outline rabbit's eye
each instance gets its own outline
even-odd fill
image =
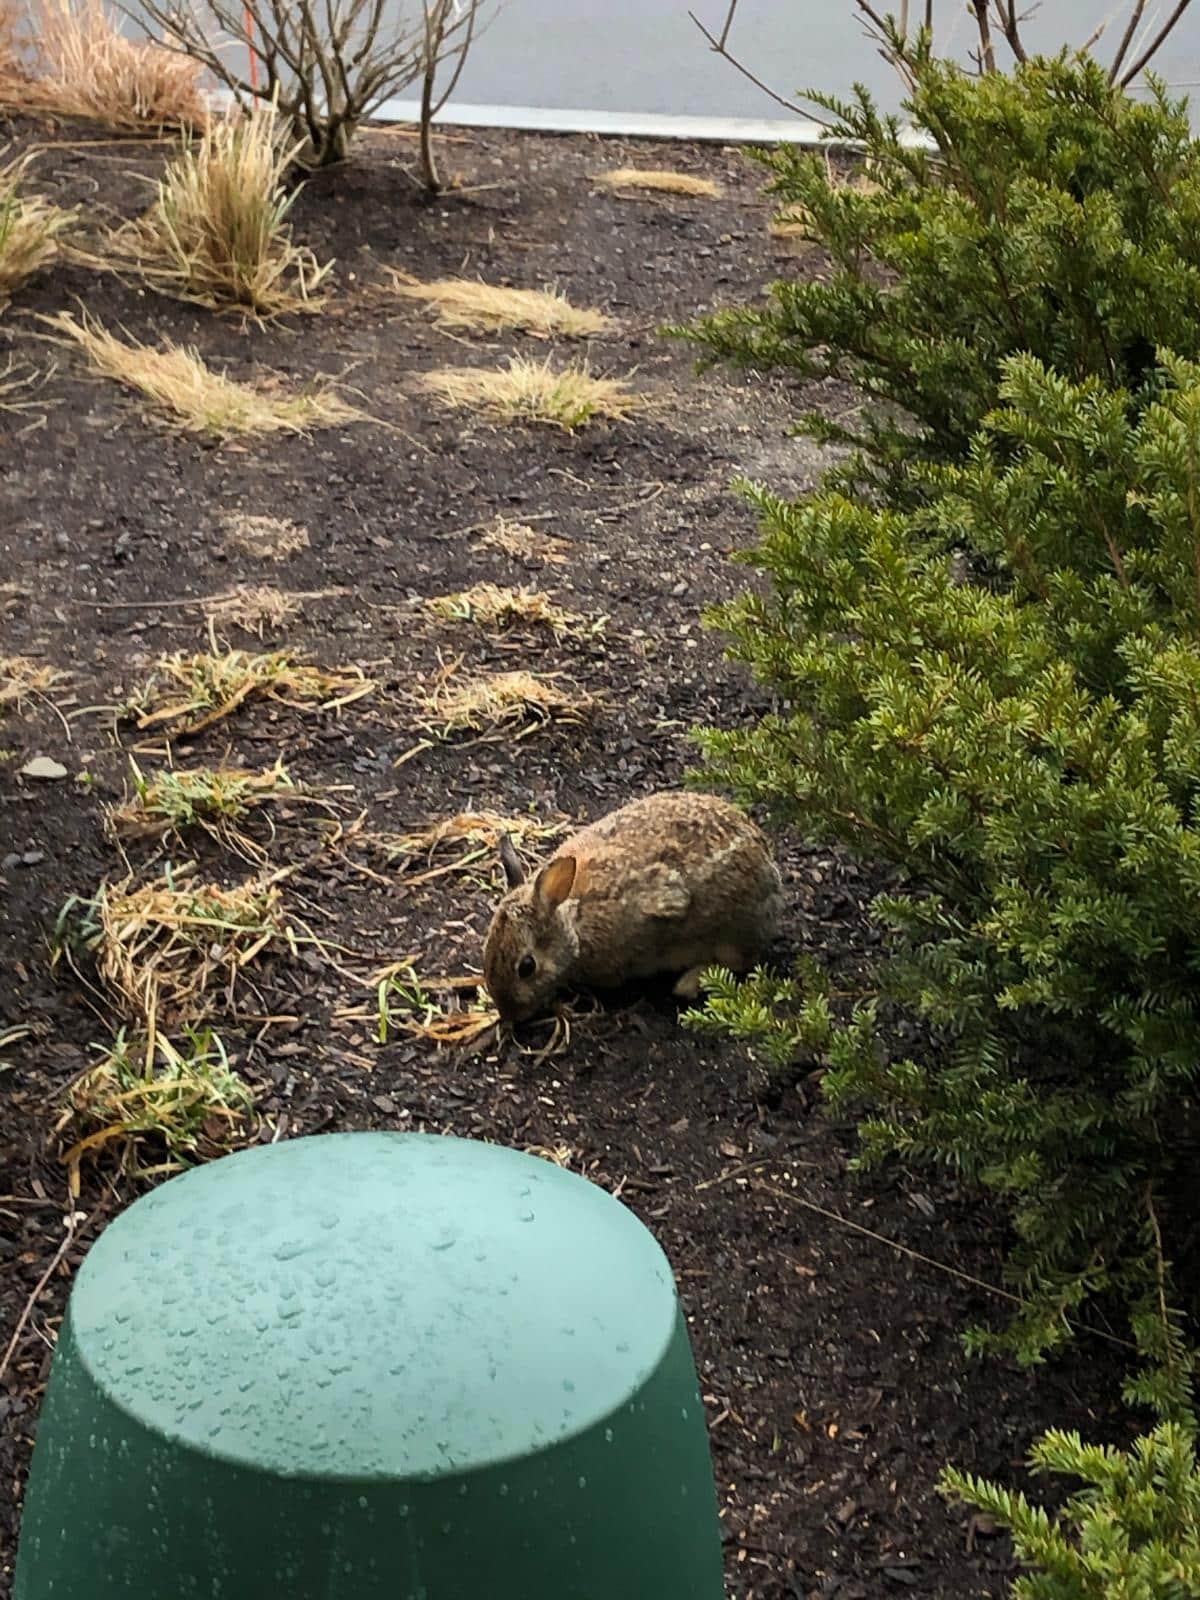
[[[533,956],[529,955],[524,955],[518,963],[517,974],[520,979],[527,979],[533,975],[536,969],[536,962]]]

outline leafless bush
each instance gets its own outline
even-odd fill
[[[143,12],[174,48],[201,62],[245,109],[256,99],[274,100],[306,147],[305,159],[312,165],[328,165],[345,159],[357,128],[385,99],[419,83],[421,87],[421,167],[424,184],[433,191],[440,187],[432,145],[432,123],[456,85],[488,0],[399,0],[344,0],[144,0]],[[439,92],[438,79],[450,75]]]
[[[1017,63],[1029,59],[1022,27],[1039,7],[1039,0],[1021,10],[1021,0],[916,0],[900,0],[897,11],[885,11],[871,0],[844,0],[853,14],[863,23],[865,32],[884,58],[910,82],[910,52],[923,31],[936,48],[938,22],[944,15],[959,16],[964,7],[974,20],[978,42],[970,54],[979,72],[999,71],[998,45],[1001,40]],[[1193,1],[1176,0],[1164,16],[1146,0],[1126,0],[1127,11],[1119,5],[1109,12],[1086,40],[1061,42],[1087,52],[1096,52],[1105,36],[1118,26],[1117,14],[1124,11],[1124,22],[1108,66],[1110,81],[1126,89],[1153,61]],[[714,33],[692,11],[688,14],[714,50],[775,101],[797,114],[810,115],[806,107],[782,96],[755,75],[735,56],[730,39],[741,0],[730,0],[721,27]]]

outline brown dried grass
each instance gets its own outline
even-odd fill
[[[0,168],[0,310],[5,306],[13,294],[33,275],[55,261],[59,253],[59,238],[74,221],[74,213],[64,210],[40,197],[22,194],[23,182],[38,152],[28,151]]]
[[[508,836],[518,854],[540,854],[539,847],[568,830],[566,821],[547,823],[528,817],[512,817],[487,811],[457,813],[407,833],[368,835],[368,843],[385,859],[389,867],[413,886],[447,875],[466,872],[498,852],[501,836]]]
[[[565,688],[555,679],[523,670],[489,673],[460,678],[458,661],[445,666],[428,688],[417,693],[417,705],[430,733],[442,740],[464,733],[474,733],[484,738],[525,737],[549,722],[583,722],[595,703],[588,695]]]
[[[601,187],[616,191],[635,190],[693,198],[719,198],[722,194],[721,186],[712,180],[668,169],[642,169],[630,167],[622,167],[595,175],[594,182]]]
[[[557,637],[602,632],[604,618],[592,622],[580,613],[561,607],[547,594],[535,588],[504,587],[485,581],[463,590],[429,598],[423,602],[425,608],[450,621],[466,621],[488,629],[503,630],[519,627],[545,628]]]
[[[570,548],[569,541],[539,531],[530,525],[508,520],[499,515],[493,523],[478,535],[477,542],[481,548],[497,550],[515,560],[559,566],[566,564]]]
[[[54,342],[82,348],[92,373],[112,380],[140,395],[155,410],[186,430],[212,434],[219,437],[272,435],[280,433],[305,434],[317,428],[340,426],[367,420],[364,413],[348,404],[323,380],[306,390],[292,393],[239,382],[209,368],[196,350],[168,343],[157,349],[132,340],[122,341],[82,310],[79,320],[66,311],[41,319],[59,333]]]
[[[220,519],[226,543],[243,553],[256,557],[279,561],[310,546],[309,531],[298,522],[263,514],[252,514],[237,510],[224,512]]]
[[[153,132],[170,127],[203,125],[209,114],[203,87],[204,67],[187,56],[147,40],[132,39],[123,34],[103,0],[30,0],[28,8],[29,30],[34,45],[32,71],[21,87],[20,110],[94,120],[118,131]]]
[[[649,399],[633,391],[624,380],[596,377],[580,364],[557,369],[548,360],[540,362],[514,356],[506,369],[445,368],[422,374],[421,385],[451,408],[479,413],[507,422],[518,421],[549,424],[570,432],[597,418],[626,421],[651,410]]]
[[[147,683],[127,702],[125,713],[135,718],[139,729],[167,725],[172,736],[194,735],[226,717],[251,698],[266,699],[297,708],[335,711],[372,693],[377,685],[356,667],[329,670],[297,663],[287,650],[256,654],[236,649],[219,650],[214,639],[212,651],[189,654],[180,652],[159,658]]]
[[[176,1026],[201,1021],[217,1006],[228,1013],[235,1009],[237,983],[244,970],[269,949],[292,944],[278,886],[255,877],[229,888],[194,878],[195,867],[184,867],[140,885],[132,875],[119,882],[103,884],[87,910],[94,927],[89,943],[100,977],[124,1016],[154,1033],[162,1025]]]
[[[288,137],[270,101],[258,101],[251,111],[211,120],[198,136],[188,134],[158,184],[157,199],[148,212],[111,235],[108,247],[118,261],[128,261],[153,288],[214,309],[237,308],[265,317],[319,310],[326,303],[320,289],[332,268],[332,262],[320,265],[311,250],[295,244],[287,218],[300,189],[287,190],[286,178],[302,148]]]
[[[120,839],[176,836],[196,825],[220,841],[244,851],[247,842],[236,826],[254,812],[295,794],[294,783],[280,760],[272,767],[254,770],[234,767],[165,769],[148,778],[132,760],[132,791],[121,804],[108,809],[104,819],[111,836]]]
[[[99,1060],[67,1088],[67,1108],[54,1130],[80,1135],[61,1157],[70,1174],[71,1193],[78,1194],[82,1162],[105,1155],[115,1158],[118,1171],[139,1178],[168,1175],[194,1160],[215,1157],[232,1148],[247,1129],[253,1106],[253,1093],[232,1068],[222,1040],[209,1029],[185,1029],[178,1046],[160,1034],[153,1037],[131,1036],[123,1028],[99,1054]]]
[[[425,304],[435,315],[439,327],[488,332],[515,330],[545,338],[556,337],[585,338],[607,334],[616,326],[613,320],[599,311],[574,306],[564,295],[556,291],[523,289],[491,285],[473,280],[449,278],[423,282],[402,271],[391,269],[392,289],[398,296]]]
[[[21,712],[30,698],[45,697],[53,687],[64,680],[65,674],[53,667],[21,655],[0,657],[0,709],[10,706]]]

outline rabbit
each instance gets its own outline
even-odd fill
[[[670,791],[642,797],[599,819],[564,842],[532,878],[526,878],[508,837],[501,840],[501,855],[509,890],[495,910],[483,949],[484,981],[502,1019],[515,1023],[543,1011],[561,989],[575,986],[609,988],[657,973],[681,973],[674,991],[681,998],[696,998],[701,973],[712,964],[746,972],[776,935],[782,904],[782,883],[762,832],[743,812],[715,795]]]

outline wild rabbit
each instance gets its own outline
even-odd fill
[[[700,972],[713,964],[746,971],[775,936],[782,904],[782,884],[761,830],[737,808],[713,795],[668,791],[641,798],[601,818],[574,835],[528,880],[507,838],[500,848],[509,890],[496,909],[484,946],[485,983],[503,1019],[517,1022],[543,1010],[561,989],[572,986],[607,988],[657,973],[681,972],[674,993],[687,999],[697,995]]]

